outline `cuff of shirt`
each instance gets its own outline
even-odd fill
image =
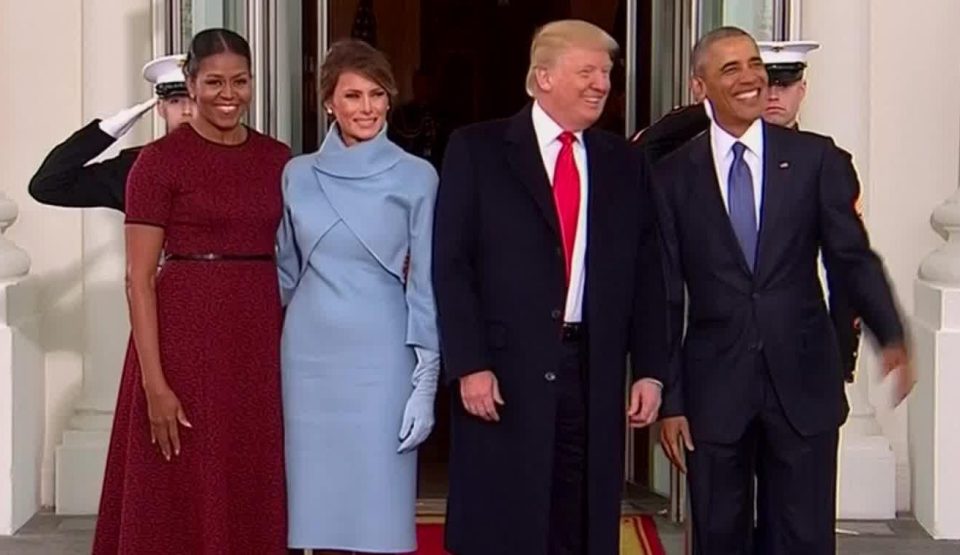
[[[661,381],[654,378],[641,378],[641,379],[637,381],[645,381],[653,383],[657,385],[662,391],[663,387],[663,383]]]

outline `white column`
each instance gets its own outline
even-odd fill
[[[801,127],[832,136],[838,144],[852,154],[862,183],[863,206],[869,223],[870,191],[870,63],[870,8],[868,0],[804,0],[802,8],[802,35],[804,40],[817,40],[823,46],[809,56],[808,83],[808,97],[801,115]],[[870,352],[872,345],[865,340],[858,366],[856,381],[848,390],[851,412],[847,423],[842,429],[839,461],[838,516],[842,519],[892,519],[896,512],[896,459],[889,440],[881,433],[869,398],[870,376],[876,369],[876,356]]]
[[[919,380],[910,409],[909,428],[915,515],[923,527],[936,539],[960,539],[960,423],[960,406],[955,397],[960,390],[960,316],[960,189],[933,212],[930,224],[947,235],[947,242],[924,260],[915,285],[915,322],[916,354]]]
[[[40,470],[43,447],[44,408],[43,399],[43,361],[39,343],[39,320],[37,310],[35,281],[27,276],[31,262],[26,253],[2,235],[17,217],[17,205],[0,191],[0,535],[11,535],[34,515],[40,506]]]
[[[123,282],[124,268],[122,214],[107,210],[87,210],[83,218],[83,248],[84,366],[82,390],[76,410],[56,455],[56,509],[59,514],[91,514],[97,510],[109,434],[129,331]],[[152,7],[149,0],[100,0],[83,4],[82,23],[83,46],[82,51],[83,115],[85,120],[108,115],[148,98],[153,93],[141,77],[141,66],[151,58]],[[106,153],[105,157],[115,156],[120,148],[144,143],[150,138],[145,125],[140,125]]]

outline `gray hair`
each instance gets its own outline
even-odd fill
[[[744,37],[748,38],[755,43],[754,38],[747,32],[740,28],[732,26],[723,26],[710,31],[699,39],[696,43],[691,53],[690,66],[691,73],[696,76],[702,76],[702,70],[703,58],[712,45],[719,41],[726,39],[740,37]]]

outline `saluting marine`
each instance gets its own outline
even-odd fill
[[[166,122],[167,132],[174,129],[191,118],[194,110],[193,101],[189,98],[182,67],[185,58],[182,54],[159,57],[143,67],[143,77],[155,87],[155,97],[119,112],[105,119],[95,119],[55,147],[47,156],[29,183],[29,193],[37,201],[44,204],[67,207],[105,207],[123,211],[124,207],[124,192],[127,176],[142,147],[123,149],[116,157],[90,164],[90,160],[100,155],[133,127],[137,120],[156,105],[158,113]]]

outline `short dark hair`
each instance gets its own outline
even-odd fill
[[[200,32],[192,38],[184,67],[184,72],[187,77],[192,79],[197,77],[202,59],[218,54],[227,52],[239,55],[245,58],[249,68],[251,64],[251,53],[249,44],[242,36],[228,29],[220,28],[211,28]]]
[[[755,42],[753,38],[749,33],[738,27],[732,26],[724,26],[712,30],[700,38],[696,43],[691,53],[690,64],[690,70],[692,74],[699,76],[703,59],[706,53],[713,44],[721,40],[738,37],[745,37]]]
[[[392,100],[397,96],[398,91],[390,63],[382,52],[362,40],[354,39],[346,39],[335,42],[328,50],[321,68],[320,75],[319,90],[321,103],[331,98],[341,75],[346,72],[355,72],[374,82],[385,90]]]

